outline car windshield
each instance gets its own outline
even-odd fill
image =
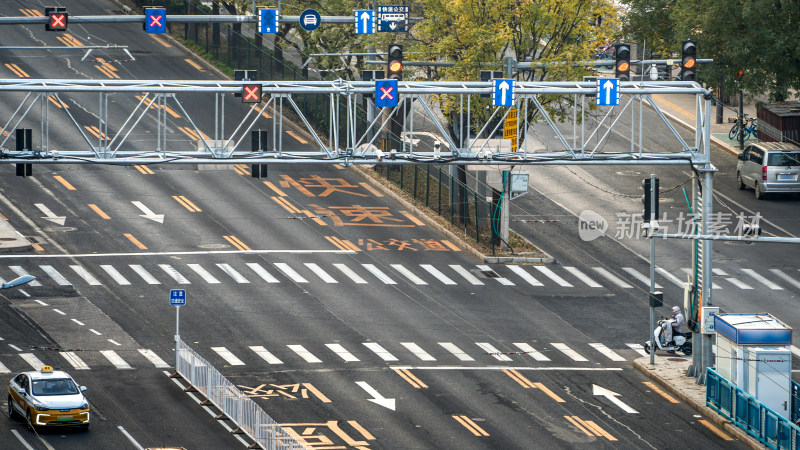
[[[768,166],[796,166],[800,165],[800,152],[782,152],[780,153],[770,153],[768,161]]]
[[[68,395],[77,394],[79,391],[74,382],[70,379],[60,379],[32,380],[32,395],[37,396],[62,395]]]

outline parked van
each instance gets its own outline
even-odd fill
[[[742,190],[751,186],[755,191],[755,199],[763,199],[766,194],[777,193],[800,193],[800,147],[794,144],[782,142],[762,142],[749,145],[738,157],[737,170],[737,187]]]

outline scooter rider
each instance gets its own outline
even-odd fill
[[[674,320],[670,321],[670,326],[664,328],[664,335],[665,343],[668,344],[673,341],[673,333],[684,333],[685,331],[684,327],[685,319],[678,306],[673,306],[672,311],[673,319]]]

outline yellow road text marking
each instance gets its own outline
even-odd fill
[[[643,384],[666,399],[668,401],[671,403],[680,403],[680,402],[670,395],[658,387],[653,383],[648,381],[649,382],[643,382]]]
[[[383,197],[384,195],[380,192],[378,191],[367,183],[365,182],[361,182],[360,185],[377,197]],[[334,165],[335,168],[338,165]]]
[[[247,246],[241,240],[236,237],[232,235],[227,235],[222,237],[226,240],[239,250],[242,251],[247,251],[252,249]]]
[[[279,188],[272,183],[268,181],[264,181],[263,183],[278,195],[281,197],[284,197],[288,195]]]
[[[143,174],[154,174],[154,172],[148,167],[144,165],[134,165],[134,166],[137,170]]]
[[[610,441],[616,441],[618,440],[595,423],[596,422],[581,419],[576,416],[564,416],[568,421],[585,433],[590,436],[604,437]]]
[[[726,441],[730,441],[735,440],[732,438],[717,427],[704,419],[697,421],[706,427],[719,437]]]
[[[349,424],[360,433],[364,436],[365,439],[370,440],[375,440],[376,438],[364,428],[359,423],[354,420],[351,420],[347,422]]]
[[[202,210],[184,196],[172,196],[173,200],[174,199],[188,210],[191,212],[201,212]]]
[[[69,190],[74,191],[77,189],[74,187],[62,177],[57,175],[53,178],[60,182],[63,186]]]
[[[464,415],[453,415],[452,417],[471,432],[473,435],[486,437],[490,435],[488,433],[473,421]]]
[[[320,400],[324,403],[331,403],[331,400],[328,398],[323,394],[315,387],[312,384],[308,383],[303,383],[303,386],[309,390],[312,393]]]
[[[108,220],[112,219],[111,218],[95,204],[88,204],[89,207],[102,218]]]
[[[295,133],[291,130],[287,130],[286,133],[298,141],[302,144],[306,144],[309,142]]]
[[[125,232],[124,236],[140,249],[144,250],[148,248],[143,244],[131,234]]]
[[[409,369],[394,369],[394,371],[415,388],[418,389],[424,388],[428,388],[428,386],[412,373],[411,373]]]
[[[21,78],[29,78],[30,76],[16,64],[12,64],[6,63],[7,64],[3,64],[16,75]]]

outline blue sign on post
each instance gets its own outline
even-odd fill
[[[300,14],[299,19],[300,24],[303,29],[307,31],[312,31],[316,29],[320,26],[321,22],[321,16],[316,10],[312,9],[306,9]]]
[[[377,29],[378,32],[408,32],[409,12],[410,10],[408,5],[377,5],[377,18],[378,22]]]
[[[493,79],[492,106],[498,106],[509,107],[514,106],[515,101],[514,90],[514,80],[510,79]]]
[[[399,100],[398,80],[392,79],[382,79],[380,80],[376,80],[375,84],[376,88],[375,95],[375,106],[380,108],[387,107],[397,107]]]
[[[170,291],[170,305],[176,306],[180,306],[185,305],[186,301],[186,291],[182,289],[174,289]]]
[[[355,34],[375,34],[375,18],[374,11],[370,10],[354,10],[355,24]]]
[[[145,8],[145,31],[148,33],[166,33],[166,8]]]
[[[278,9],[259,8],[259,12],[258,33],[270,33],[274,34],[278,32]]]
[[[620,94],[619,89],[619,79],[615,78],[598,78],[596,81],[596,104],[599,106],[618,106]]]

